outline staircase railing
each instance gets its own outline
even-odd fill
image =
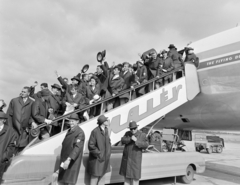
[[[161,79],[164,81],[164,77],[165,77],[172,74],[173,76],[173,81],[175,80],[174,76],[175,77],[177,72],[182,71],[182,78],[184,75],[184,67],[180,67],[178,68],[173,70],[173,71],[166,73],[163,74],[158,77],[156,77],[134,87],[134,89],[131,88],[121,92],[118,94],[117,95],[106,98],[100,101],[87,106],[82,109],[79,109],[75,110],[72,112],[59,116],[53,120],[51,124],[44,123],[39,125],[35,128],[31,129],[31,135],[34,137],[38,136],[41,128],[51,125],[62,120],[62,126],[61,131],[63,131],[64,127],[64,123],[66,118],[68,118],[71,114],[76,113],[84,112],[85,111],[100,104],[101,104],[101,109],[100,114],[102,114],[103,106],[103,104],[124,94],[129,93],[130,93],[129,101],[131,101],[132,93],[132,91],[136,91],[135,90],[153,83],[153,90],[156,90],[154,89],[155,85],[155,82]],[[150,92],[146,92],[146,94],[148,93]]]

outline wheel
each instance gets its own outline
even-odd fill
[[[186,170],[186,175],[182,176],[179,177],[179,180],[184,183],[186,184],[190,184],[192,181],[194,177],[194,170],[192,166],[190,165],[189,164]]]
[[[218,153],[222,153],[222,149],[223,150],[221,146],[218,146],[216,149],[217,154]]]
[[[211,147],[210,147],[206,149],[209,154],[211,154],[213,152],[213,148]]]

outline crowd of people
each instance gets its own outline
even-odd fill
[[[139,55],[140,59],[136,63],[132,64],[126,62],[117,65],[114,63],[110,67],[105,58],[105,52],[99,52],[102,58],[99,65],[97,66],[96,73],[80,73],[71,78],[71,84],[66,77],[62,77],[56,70],[55,74],[60,84],[56,83],[52,85],[50,91],[47,83],[40,83],[40,92],[35,92],[35,87],[39,84],[36,82],[31,87],[24,86],[19,96],[11,100],[6,114],[2,111],[6,105],[3,100],[0,100],[0,142],[2,141],[2,137],[1,132],[7,129],[6,133],[10,133],[9,146],[14,149],[9,150],[7,145],[1,143],[0,147],[4,147],[0,153],[0,157],[1,161],[8,161],[11,156],[23,150],[33,138],[30,133],[30,130],[45,122],[48,126],[41,128],[39,139],[41,140],[61,132],[61,122],[53,122],[54,119],[70,111],[77,110],[84,110],[77,114],[80,123],[90,119],[141,96],[172,81],[174,76],[169,72],[184,66],[184,62],[189,61],[193,62],[198,67],[198,59],[193,52],[193,48],[186,48],[182,51],[186,53],[185,59],[183,59],[183,53],[177,51],[177,48],[172,44],[169,45],[169,51],[163,50],[157,53],[155,49],[151,49]],[[136,87],[154,78],[157,79],[154,83],[150,83],[145,86]],[[97,104],[100,100],[110,99],[101,104]],[[88,109],[84,108],[95,103],[96,105]],[[177,73],[177,79],[181,76],[183,72]],[[162,74],[168,74],[161,78]],[[131,89],[125,93],[121,92]],[[3,152],[8,150],[7,154]]]

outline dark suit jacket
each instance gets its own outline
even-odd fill
[[[89,100],[82,95],[83,94],[77,93],[75,97],[72,96],[74,95],[67,93],[66,94],[62,102],[63,102],[63,104],[64,106],[66,102],[70,103],[71,104],[75,103],[79,105],[76,108],[82,109],[88,105],[89,104]]]
[[[41,124],[44,123],[44,122],[48,115],[48,108],[49,108],[46,102],[42,98],[37,100],[33,103],[32,111],[32,115],[33,119],[37,124]]]
[[[168,55],[171,59],[172,57],[173,63],[176,69],[177,68],[183,66],[183,61],[181,57],[181,53],[180,55],[177,50],[173,48],[168,52]]]
[[[46,97],[46,102],[48,103],[48,107],[53,109],[54,115],[57,116],[61,111],[62,105],[62,101],[60,96],[55,95],[51,94],[50,96]]]
[[[112,75],[109,79],[108,89],[111,95],[113,94],[117,95],[122,89],[124,85],[124,79],[120,76],[115,79],[114,80]]]
[[[92,86],[87,86],[86,91],[86,95],[87,99],[92,100],[94,95],[97,95],[95,94],[100,95],[100,89],[101,89],[99,84],[96,84],[95,88],[93,91]]]

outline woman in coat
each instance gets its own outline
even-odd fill
[[[59,171],[58,182],[65,185],[67,184],[70,185],[75,185],[77,181],[80,169],[82,158],[84,143],[85,139],[85,135],[82,129],[78,126],[79,122],[79,118],[77,114],[76,115],[75,113],[70,116],[69,120],[70,128],[65,137],[65,138],[62,143],[62,147],[61,154]]]
[[[96,124],[100,125],[92,131],[90,137],[88,144],[89,154],[88,168],[88,172],[91,176],[90,184],[92,185],[96,185],[105,184],[104,181],[104,175],[108,172],[110,172],[110,162],[111,148],[111,144],[109,134],[110,132],[108,131],[109,123],[108,118],[103,115],[102,115],[98,117],[98,123]]]
[[[124,136],[121,140],[122,143],[125,144],[120,170],[120,175],[124,176],[125,180],[125,185],[136,184],[138,184],[141,177],[141,172],[142,154],[142,150],[147,148],[148,147],[148,143],[145,132],[143,133],[137,129],[138,126],[135,121],[133,121],[129,123],[129,127],[130,131],[126,132]]]

